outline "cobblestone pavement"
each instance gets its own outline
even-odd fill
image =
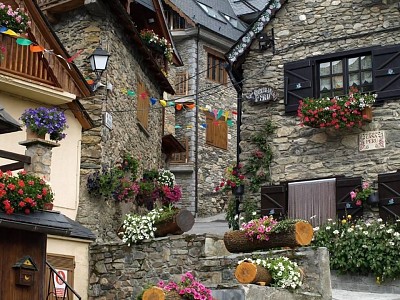
[[[212,217],[204,218],[196,218],[195,223],[192,229],[186,233],[191,234],[197,234],[206,233],[219,234],[223,236],[226,231],[230,230],[224,218],[225,218],[224,214],[220,214]],[[332,291],[332,300],[400,300],[400,294],[391,294],[371,293],[357,292],[344,290],[334,289]]]

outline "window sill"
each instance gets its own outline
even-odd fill
[[[147,136],[145,137],[150,137],[150,134],[146,128],[139,122],[137,122],[137,125],[142,132]]]

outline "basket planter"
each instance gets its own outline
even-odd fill
[[[27,140],[40,139],[45,139],[45,133],[41,134],[37,134],[39,133],[33,131],[28,127],[27,126],[26,133]]]
[[[310,244],[313,236],[313,228],[311,224],[303,221],[299,221],[288,227],[286,231],[277,233],[271,232],[269,235],[269,240],[250,240],[246,235],[244,231],[240,230],[229,231],[224,234],[224,243],[227,250],[232,253],[247,252],[252,252],[258,250],[265,250],[280,247],[288,247],[292,248],[300,246],[306,246]]]
[[[366,107],[362,110],[362,115],[365,122],[371,122],[372,120],[372,108],[368,106]]]
[[[154,224],[157,229],[155,232],[155,237],[161,237],[166,236],[169,234],[181,234],[188,231],[193,227],[194,223],[194,218],[192,214],[188,210],[184,209],[177,209],[174,215],[170,219]]]

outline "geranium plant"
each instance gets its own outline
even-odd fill
[[[241,226],[241,230],[243,230],[248,238],[251,240],[264,240],[268,241],[269,239],[269,234],[272,230],[274,226],[278,223],[274,218],[273,220],[273,216],[264,216],[264,217],[257,219],[252,220],[246,223],[242,223]]]
[[[27,174],[26,171],[20,171],[17,175],[13,175],[11,171],[3,172],[0,169],[0,210],[4,211],[7,214],[11,214],[15,212],[23,212],[28,214],[35,210],[44,208],[45,204],[53,202],[54,196],[50,186],[42,179],[31,174]]]
[[[234,165],[227,167],[225,171],[225,175],[221,180],[219,184],[215,189],[216,192],[221,191],[226,191],[245,184],[245,177],[241,172],[242,166],[240,163],[238,166]]]
[[[177,283],[173,281],[168,282],[160,281],[157,286],[167,291],[176,291],[180,295],[181,295],[183,299],[198,300],[213,300],[212,294],[210,289],[206,288],[203,284],[196,280],[194,276],[190,271],[181,276],[181,281]]]
[[[360,94],[356,88],[351,88],[349,94],[342,97],[324,98],[316,99],[310,98],[306,98],[300,101],[297,114],[300,119],[300,124],[301,126],[305,125],[316,128],[333,127],[337,129],[342,128],[348,128],[356,126],[361,127],[364,123],[366,117],[362,114],[362,110],[367,107],[371,107],[374,103],[377,96],[376,94]]]
[[[300,269],[296,262],[292,262],[289,258],[282,256],[278,257],[270,257],[263,259],[258,258],[256,259],[246,258],[238,262],[239,264],[245,261],[253,263],[261,266],[268,270],[272,278],[271,286],[283,288],[295,289],[302,285],[302,274]]]
[[[40,135],[49,134],[51,140],[59,141],[66,137],[66,134],[62,132],[68,127],[66,118],[64,112],[56,108],[39,107],[35,109],[31,108],[24,111],[20,118],[24,125],[32,131]]]
[[[0,24],[5,27],[19,33],[24,33],[29,28],[30,24],[29,18],[23,8],[19,8],[19,7],[14,10],[10,5],[6,5],[2,2],[0,2]]]
[[[159,47],[161,50],[166,59],[170,62],[172,61],[172,57],[173,51],[172,45],[163,37],[159,37],[153,30],[145,29],[144,29],[140,31],[140,36],[143,41],[150,46],[157,47]]]
[[[362,185],[361,189],[356,189],[350,192],[350,196],[353,202],[355,202],[356,206],[361,206],[373,192],[373,190],[369,183],[367,182],[363,182]]]

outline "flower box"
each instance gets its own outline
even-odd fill
[[[372,120],[372,107],[368,107],[370,106],[366,107],[362,110],[362,116],[364,121],[367,122],[371,122]]]

